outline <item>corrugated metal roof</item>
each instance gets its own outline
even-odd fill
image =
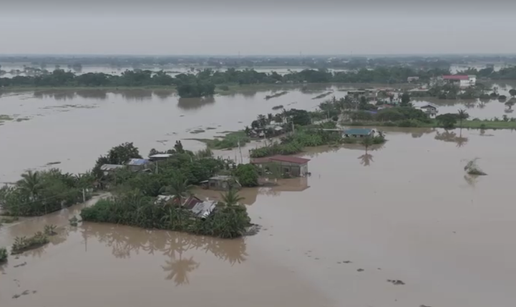
[[[124,168],[125,166],[126,165],[109,164],[105,164],[100,167],[100,169],[103,171],[108,171],[120,168]]]
[[[309,159],[307,159],[293,156],[289,156],[277,155],[278,156],[273,156],[268,158],[272,161],[288,162],[290,163],[301,164],[305,164],[311,160]]]
[[[156,154],[148,157],[151,159],[156,158],[160,159],[158,158],[168,158],[172,156],[172,154]]]
[[[149,162],[147,159],[131,159],[127,164],[127,165],[132,166],[140,166],[145,164]]]

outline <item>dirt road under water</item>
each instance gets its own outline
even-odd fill
[[[16,236],[33,234],[47,224],[59,225],[59,233],[47,246],[10,259],[0,270],[0,306],[121,306],[161,306],[166,302],[188,306],[293,306],[348,306],[455,307],[516,306],[513,287],[516,283],[516,247],[511,236],[516,230],[516,209],[514,205],[514,158],[516,154],[515,131],[453,131],[447,134],[443,130],[425,129],[388,129],[386,145],[366,152],[359,145],[338,149],[318,148],[309,150],[301,156],[313,159],[309,163],[310,177],[281,181],[278,187],[242,190],[251,218],[264,227],[257,235],[230,241],[162,231],[152,231],[120,226],[85,223],[76,228],[68,226],[68,218],[79,211],[79,207],[38,218],[25,219],[13,225],[5,225],[0,228],[0,246],[9,246]],[[476,157],[487,176],[474,178],[465,174],[463,168],[467,161]],[[83,157],[86,168],[93,162]]]

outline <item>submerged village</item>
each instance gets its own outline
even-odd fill
[[[215,286],[212,277],[224,274],[212,257],[228,262],[230,267],[223,269],[242,274],[245,261],[253,262],[252,274],[260,281],[249,287],[251,296],[261,297],[259,290],[270,281],[276,287],[291,283],[303,288],[294,272],[304,266],[310,268],[304,273],[322,282],[363,284],[362,276],[379,283],[374,289],[384,298],[406,300],[404,306],[441,306],[434,303],[462,301],[444,290],[446,300],[419,294],[412,269],[400,269],[412,261],[438,262],[440,275],[420,282],[426,286],[455,270],[466,271],[467,267],[450,268],[432,245],[418,246],[419,240],[441,240],[446,245],[474,247],[470,237],[454,242],[487,212],[472,199],[487,197],[474,192],[479,182],[489,185],[494,172],[502,172],[496,161],[509,161],[505,153],[491,151],[495,139],[509,140],[516,126],[516,118],[511,117],[516,98],[516,88],[491,83],[504,73],[493,72],[493,80],[488,80],[485,71],[471,69],[453,74],[444,70],[408,70],[401,73],[383,68],[366,72],[330,72],[323,70],[307,70],[283,74],[230,70],[224,72],[205,70],[172,77],[162,72],[126,71],[122,76],[98,77],[95,72],[82,75],[61,71],[0,80],[0,87],[22,93],[41,90],[35,83],[59,79],[72,89],[58,89],[64,98],[44,89],[37,99],[61,99],[59,108],[44,107],[36,112],[54,111],[60,116],[93,113],[96,109],[119,113],[103,102],[124,93],[128,78],[147,80],[151,97],[160,100],[144,112],[144,99],[133,99],[134,118],[153,118],[147,122],[126,122],[120,117],[96,129],[100,138],[112,139],[118,131],[105,128],[121,124],[136,137],[140,129],[149,131],[144,136],[161,133],[160,127],[168,125],[168,121],[187,121],[205,108],[204,125],[189,129],[186,134],[167,133],[167,140],[150,141],[140,148],[141,139],[115,143],[99,151],[98,146],[92,150],[98,157],[96,161],[82,161],[77,173],[61,168],[67,160],[50,162],[40,169],[27,169],[17,181],[6,182],[0,190],[0,279],[7,285],[0,300],[22,302],[50,289],[21,286],[16,272],[32,269],[41,274],[48,274],[34,259],[42,259],[58,270],[51,257],[63,262],[64,247],[72,249],[84,267],[105,278],[139,272],[143,281],[154,282],[154,269],[164,270],[177,286],[200,281],[189,279],[200,266],[200,259],[209,265],[204,292]],[[283,252],[277,259],[288,272],[272,273],[253,254],[272,254],[276,249]],[[98,264],[81,253],[90,253],[100,259],[104,248],[112,249],[113,256],[133,264]],[[220,112],[222,121],[236,113],[247,120],[232,124],[230,131],[214,124],[210,112]],[[394,82],[379,85],[352,79],[387,72]],[[0,118],[6,128],[43,120],[45,115],[24,120],[14,116]],[[182,110],[171,117],[163,103],[175,95]],[[314,306],[324,295],[310,290],[301,306]],[[217,111],[210,97],[229,99],[223,110]],[[496,116],[478,116],[489,106],[496,106]],[[86,84],[94,88],[100,79],[107,89],[73,89]],[[248,89],[265,85],[271,87],[253,92],[256,97],[246,96]],[[163,84],[173,87],[171,96],[163,96]],[[71,281],[65,278],[51,277],[60,286]],[[469,143],[479,154],[461,151]],[[328,290],[338,297],[339,287],[330,285]],[[358,295],[363,302],[370,298],[346,290],[347,295]],[[70,107],[74,98],[82,101],[80,107]],[[170,288],[155,292],[164,299]],[[384,258],[379,250],[392,243]],[[485,260],[489,255],[478,252],[476,260]],[[344,279],[338,271],[352,267]],[[439,186],[439,192],[430,196],[431,186]],[[163,258],[164,265],[157,265],[152,257]],[[266,274],[277,274],[278,282],[271,281]],[[89,99],[97,99],[94,107],[85,106]],[[462,258],[462,251],[453,249],[450,253]],[[87,285],[95,276],[77,282]],[[239,282],[237,278],[227,278],[226,283]],[[69,146],[86,146],[78,140]],[[19,102],[14,94],[5,98]],[[422,269],[429,275],[436,268]],[[253,101],[239,109],[247,98]],[[72,263],[63,266],[73,272]],[[137,287],[136,281],[129,281],[130,287]],[[245,243],[253,240],[261,240],[254,245]],[[322,77],[321,86],[312,87]],[[97,91],[92,98],[85,92]],[[292,297],[299,292],[287,290]],[[217,289],[226,291],[221,282]]]

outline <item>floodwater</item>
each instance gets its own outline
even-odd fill
[[[0,270],[0,306],[89,306],[93,305],[126,306],[161,306],[165,300],[188,306],[347,306],[455,306],[460,307],[515,306],[516,250],[511,234],[516,231],[516,210],[513,204],[515,132],[506,130],[497,131],[381,128],[386,131],[387,143],[366,151],[357,145],[340,148],[313,148],[300,155],[309,159],[310,177],[277,181],[276,187],[242,190],[252,220],[263,227],[257,235],[235,240],[223,240],[162,231],[152,231],[122,226],[85,223],[76,228],[68,226],[68,219],[79,212],[79,206],[43,217],[26,219],[0,229],[0,246],[11,246],[15,236],[31,235],[48,224],[59,225],[59,234],[46,246],[11,259]],[[311,94],[293,91],[276,99],[265,100],[266,91],[252,95],[216,96],[213,101],[191,108],[181,104],[175,96],[161,98],[155,93],[129,98],[129,94],[107,93],[105,98],[82,97],[77,94],[58,99],[54,96],[36,97],[31,94],[0,97],[2,113],[31,117],[29,121],[7,122],[0,128],[0,142],[5,148],[0,166],[3,181],[16,180],[23,168],[37,168],[51,161],[63,161],[58,166],[72,172],[89,169],[97,156],[122,141],[134,141],[144,155],[152,146],[161,149],[172,147],[176,139],[187,137],[207,137],[223,130],[239,129],[260,113],[268,113],[272,106],[297,101],[294,107],[313,108],[320,102]],[[480,177],[467,176],[462,168],[474,157],[488,175]],[[189,129],[211,126],[218,128],[193,136]],[[184,142],[187,148],[201,148],[199,142]],[[404,284],[393,284],[387,280],[400,280]]]

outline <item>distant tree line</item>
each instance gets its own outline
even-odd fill
[[[350,72],[334,72],[323,69],[308,69],[298,72],[292,72],[282,75],[275,72],[268,73],[258,72],[253,69],[238,70],[231,68],[225,71],[217,71],[210,69],[201,70],[196,73],[180,74],[174,77],[163,71],[155,72],[148,70],[127,70],[120,75],[116,75],[101,73],[92,73],[78,74],[60,69],[34,76],[15,76],[11,78],[0,78],[0,87],[127,87],[162,86],[176,86],[181,97],[197,97],[213,95],[215,90],[215,85],[234,84],[244,85],[250,84],[301,83],[405,83],[409,76],[417,76],[422,80],[427,80],[432,77],[450,73],[445,69],[416,70],[406,67],[396,66],[394,67],[381,67],[370,70],[366,69]]]

